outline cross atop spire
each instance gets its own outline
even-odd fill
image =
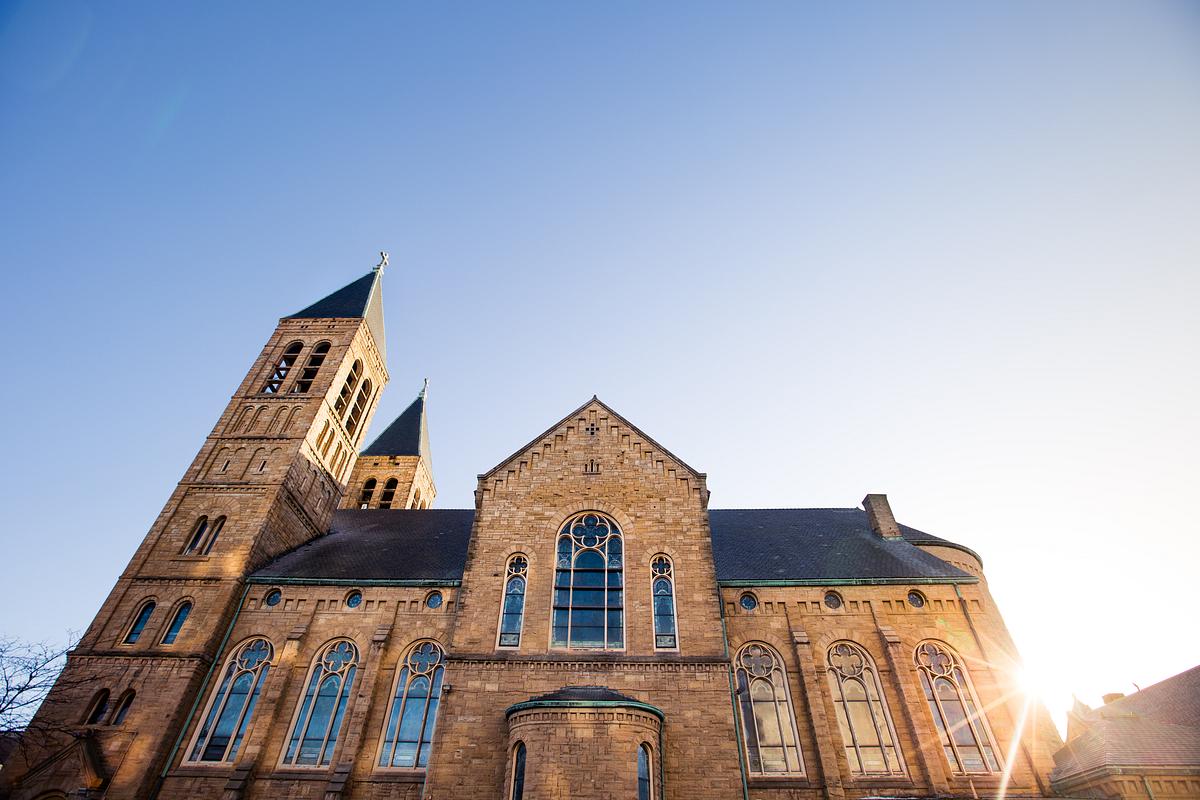
[[[380,251],[380,262],[374,267],[373,271],[382,275],[389,263],[389,254],[385,251]]]
[[[426,399],[428,391],[429,383],[429,378],[425,377],[424,380],[423,387],[418,396],[422,399]]]

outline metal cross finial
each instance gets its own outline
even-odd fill
[[[385,251],[380,251],[380,262],[374,269],[378,272],[382,273],[388,265],[388,253]]]
[[[424,379],[423,387],[420,393],[420,398],[426,398],[429,384],[429,380],[426,376]]]

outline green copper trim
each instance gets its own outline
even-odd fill
[[[635,700],[620,701],[602,700],[591,701],[585,700],[531,700],[512,705],[506,711],[506,718],[517,712],[532,708],[555,707],[578,707],[582,708],[605,707],[618,707],[635,708],[652,713],[662,721],[666,720],[663,712],[655,706]]]
[[[939,584],[950,585],[979,583],[978,579],[972,576],[953,578],[905,578],[795,579],[780,579],[718,580],[720,587],[741,587],[834,586],[904,585],[924,585]]]
[[[351,586],[357,587],[364,586],[425,587],[457,587],[461,585],[461,580],[398,580],[376,579],[370,580],[315,578],[299,578],[260,576],[251,576],[246,579],[247,583],[270,585],[318,585]]]

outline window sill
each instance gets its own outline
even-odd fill
[[[333,769],[333,764],[322,766],[315,765],[306,767],[302,766],[290,765],[282,768],[278,768],[267,776],[271,779],[286,780],[327,780]]]
[[[813,788],[813,784],[804,776],[749,776],[749,788],[762,789],[785,788]]]
[[[426,779],[426,774],[424,770],[406,770],[400,769],[388,770],[388,768],[378,768],[360,782],[393,783],[403,783],[407,784],[418,783],[424,783]]]
[[[880,775],[856,775],[851,777],[852,784],[859,786],[900,787],[905,787],[914,786],[911,778],[904,776],[878,774]]]
[[[235,768],[235,762],[184,762],[169,773],[173,777],[202,776],[212,777],[230,774]]]

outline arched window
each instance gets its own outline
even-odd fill
[[[386,720],[382,745],[378,763],[382,767],[413,768],[426,768],[439,707],[444,671],[444,652],[437,643],[426,641],[414,645],[400,664],[392,700]]]
[[[665,555],[659,554],[651,561],[653,607],[653,617],[656,649],[677,649],[676,616],[674,590],[673,567],[671,560]]]
[[[914,658],[924,693],[935,722],[944,752],[953,771],[959,773],[987,773],[1000,771],[999,763],[985,717],[982,712],[966,669],[955,652],[942,642],[927,640],[916,647]]]
[[[853,642],[843,641],[832,644],[827,653],[827,676],[850,769],[853,774],[886,774],[901,775],[904,771],[901,761],[894,727],[873,660],[863,648]]]
[[[278,360],[270,376],[259,391],[265,394],[274,394],[278,393],[285,378],[297,360],[303,348],[303,344],[298,341],[289,344],[282,355]]]
[[[188,761],[232,762],[249,726],[257,699],[269,671],[273,648],[266,639],[256,638],[245,642],[232,653],[225,665],[220,683],[212,698],[189,754]]]
[[[752,643],[742,648],[735,662],[737,696],[750,771],[757,774],[803,774],[804,768],[786,675],[780,656],[768,646],[758,643]]]
[[[346,420],[346,429],[349,436],[353,438],[361,421],[371,395],[372,383],[369,379],[364,379]]]
[[[208,520],[207,516],[201,516],[196,523],[191,537],[189,538],[188,543],[183,551],[184,555],[196,553],[204,541],[208,530]]]
[[[297,714],[283,763],[295,765],[328,765],[331,760],[357,670],[358,652],[353,643],[340,639],[324,648],[313,665],[305,694]]]
[[[523,794],[525,779],[526,747],[523,742],[518,742],[514,750],[512,774],[512,783],[511,800],[523,800]]]
[[[156,604],[152,601],[148,601],[140,608],[124,638],[122,643],[129,644],[133,644],[137,642],[152,615]]]
[[[374,478],[368,478],[363,484],[359,500],[361,509],[368,509],[377,484],[377,480]]]
[[[353,362],[351,369],[335,402],[334,409],[340,420],[343,413],[349,405],[352,399],[362,373],[362,363],[360,359]]]
[[[391,478],[386,481],[380,496],[379,509],[390,509],[393,503],[398,484],[397,479]]]
[[[500,634],[498,643],[500,647],[519,647],[522,628],[528,565],[527,559],[522,555],[515,555],[509,559],[506,571],[506,581],[501,616]]]
[[[553,605],[553,647],[620,649],[624,647],[623,626],[623,551],[621,534],[615,522],[599,513],[585,512],[570,518],[563,527],[558,540]]]
[[[637,762],[637,772],[638,800],[652,800],[652,756],[649,746],[644,743],[638,747]]]
[[[167,630],[162,639],[162,644],[167,645],[173,644],[176,640],[192,608],[192,602],[185,602],[179,606],[171,620]]]
[[[109,724],[113,726],[120,726],[124,721],[129,711],[135,697],[134,690],[128,690],[122,697],[118,704]]]
[[[329,342],[324,341],[316,344],[310,354],[300,375],[292,389],[291,393],[308,393],[331,346]]]
[[[207,556],[212,550],[217,541],[220,534],[226,521],[226,517],[222,516],[216,519],[212,524],[207,540],[203,547],[202,553]]]
[[[108,689],[102,689],[95,697],[85,717],[85,724],[90,725],[101,724],[108,710],[110,695]]]

